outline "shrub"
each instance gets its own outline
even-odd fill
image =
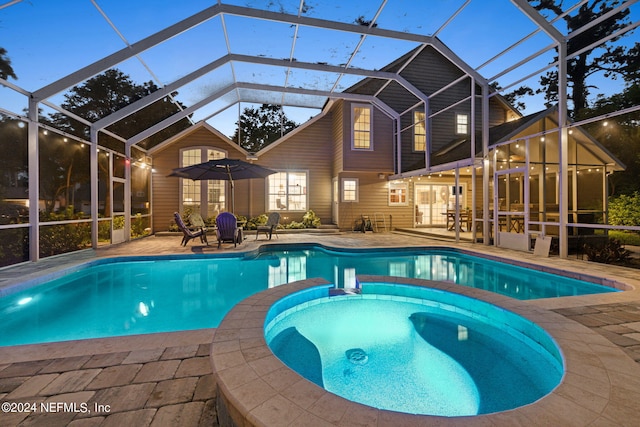
[[[307,228],[303,222],[291,221],[289,224],[285,225],[285,228],[290,229],[303,229]]]
[[[253,230],[257,229],[257,226],[266,224],[268,218],[267,214],[261,214],[261,215],[249,219],[246,224],[245,229],[249,230]]]
[[[305,213],[303,217],[302,222],[304,224],[305,228],[318,228],[321,224],[320,218],[311,210],[310,210]]]
[[[631,252],[625,249],[618,239],[609,239],[605,244],[595,245],[584,244],[584,251],[589,261],[590,261],[608,264],[622,264],[629,263],[631,256]]]
[[[630,195],[622,195],[609,199],[608,221],[611,225],[634,226],[640,226],[640,193],[637,191]]]

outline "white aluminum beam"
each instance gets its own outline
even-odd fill
[[[140,110],[177,90],[181,87],[224,65],[229,62],[230,56],[226,55],[196,70],[137,101],[134,102],[112,114],[97,121],[92,125],[97,129],[102,129]]]
[[[256,9],[226,4],[220,5],[220,13],[285,23],[296,25],[301,25],[340,31],[362,35],[370,35],[413,42],[430,44],[436,41],[435,37],[415,34],[400,31],[390,30],[374,27],[369,28],[358,24],[353,24],[295,15]]]
[[[273,86],[260,84],[246,83],[235,83],[224,88],[182,111],[171,116],[129,139],[126,144],[128,146],[134,145],[178,121],[214,100],[233,90],[241,89],[265,90],[269,91],[280,92],[328,97],[335,97],[335,93],[318,90],[313,90],[298,88],[283,88],[279,86]],[[344,93],[339,96],[344,99],[371,103],[375,105],[388,116],[391,118],[396,118],[400,116],[389,106],[373,96]],[[237,102],[249,102],[239,97]]]
[[[228,54],[175,81],[137,101],[98,121],[93,124],[94,128],[101,130],[131,114],[140,110],[194,80],[226,64],[234,61],[276,66],[287,66],[291,68],[321,71],[323,72],[340,73],[396,81],[412,94],[424,102],[428,97],[404,78],[394,73],[373,70],[347,69],[337,66],[322,64],[317,64],[297,61],[291,62],[285,59],[277,59],[237,54]],[[344,97],[345,93],[339,93],[340,97]],[[321,96],[327,96],[325,91]],[[277,91],[283,89],[278,87]]]
[[[23,0],[13,0],[1,5],[0,4],[0,9],[3,9],[18,3],[22,1]]]
[[[113,67],[120,63],[153,47],[214,17],[220,13],[221,5],[214,5],[158,32],[99,60],[33,92],[34,99],[38,101],[46,99],[86,80],[98,74],[103,71]]]
[[[28,116],[28,164],[29,178],[28,182],[29,212],[29,221],[30,225],[29,232],[29,261],[39,261],[40,238],[39,199],[40,194],[39,189],[40,176],[39,153],[39,147],[38,104],[33,98],[29,99]]]
[[[561,33],[552,25],[536,10],[525,0],[510,0],[521,12],[531,20],[544,32],[553,40],[557,43],[562,42],[565,38],[562,33]]]

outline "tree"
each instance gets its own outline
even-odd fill
[[[151,81],[140,84],[134,83],[129,76],[116,69],[111,69],[88,80],[82,84],[74,87],[64,96],[65,100],[61,106],[65,109],[91,122],[97,121],[160,89]],[[178,112],[184,106],[167,99],[163,98],[130,115],[111,125],[106,129],[125,138],[129,138]],[[51,124],[61,130],[85,139],[90,137],[88,127],[61,113],[55,113],[50,118]],[[185,118],[172,126],[157,133],[141,144],[144,148],[149,148],[190,126],[189,120]],[[108,135],[100,133],[100,144],[107,147],[117,149],[121,147],[121,143],[113,141]]]
[[[610,185],[610,195],[631,194],[635,191],[640,191],[640,140],[640,112],[634,112],[622,115],[617,115],[606,120],[608,126],[604,126],[604,120],[584,125],[584,128],[625,164],[626,168],[623,172],[617,172],[609,177],[608,181]],[[600,95],[595,101],[593,106],[584,110],[584,116],[602,116],[634,106],[640,105],[640,83],[635,83],[627,86],[622,93],[606,97]]]
[[[18,79],[12,67],[11,66],[11,62],[7,55],[6,49],[0,47],[0,78],[7,80],[10,76],[14,79]]]
[[[158,90],[157,86],[152,82],[137,84],[128,76],[116,69],[111,69],[88,80],[82,84],[71,88],[65,95],[61,107],[91,122],[97,121]],[[89,183],[88,158],[83,157],[82,151],[78,151],[71,142],[64,144],[55,143],[48,144],[45,137],[41,144],[41,150],[50,150],[41,154],[41,168],[47,172],[42,174],[41,189],[47,211],[51,211],[62,194],[67,207],[72,203],[69,190],[72,184],[77,185]],[[165,99],[161,99],[109,126],[107,130],[125,138],[130,138],[179,111],[182,106]],[[41,120],[55,128],[87,140],[90,138],[88,126],[62,113],[55,113]],[[152,136],[142,143],[147,148],[160,142],[191,125],[187,119],[183,119],[172,126]],[[101,131],[98,142],[101,146],[114,149],[122,154],[122,142]],[[108,164],[99,160],[98,164],[105,174],[109,177]],[[110,202],[107,195],[104,208],[109,212]]]
[[[236,122],[237,127],[235,133],[231,138],[247,151],[256,152],[270,144],[297,127],[298,124],[287,118],[279,105],[263,104],[260,108],[245,108],[238,122]]]
[[[80,146],[77,142],[66,141],[63,137],[52,132],[48,132],[39,137],[40,162],[39,167],[41,177],[39,184],[40,195],[44,203],[45,211],[48,214],[52,213],[56,207],[56,202],[61,202],[61,207],[69,208],[73,206],[75,201],[74,190],[76,185],[89,182],[90,174],[88,166],[89,162],[89,150]]]
[[[597,73],[603,73],[604,77],[614,79],[623,76],[628,67],[628,56],[629,48],[612,45],[620,37],[615,37],[598,46],[584,51],[567,61],[567,77],[571,92],[569,97],[573,102],[573,116],[577,118],[581,117],[581,111],[588,107],[588,97],[591,90],[597,87],[586,84],[588,77]],[[630,12],[628,7],[569,40],[567,44],[567,53],[570,55],[578,52],[592,44],[596,40],[600,40],[613,34],[627,25]],[[566,14],[563,18],[569,34],[574,31],[579,29],[619,6],[622,0],[594,0],[585,3],[579,8],[577,13]],[[538,93],[545,93],[545,98],[549,106],[558,101],[557,71],[550,71],[540,79],[543,87]],[[537,11],[547,10],[560,17],[563,13],[562,0],[528,0]]]
[[[12,188],[16,191],[22,191],[22,197],[27,198],[28,178],[28,170],[27,127],[22,121],[0,114],[0,153],[3,153],[0,157],[0,202],[7,196],[7,192]],[[14,197],[20,197],[15,194]]]
[[[521,112],[526,110],[526,104],[520,98],[526,95],[533,96],[534,92],[530,87],[526,86],[522,86],[510,92],[502,94],[503,98],[511,105],[519,111]],[[501,86],[497,82],[493,82],[489,85],[491,89],[497,91],[501,91]]]

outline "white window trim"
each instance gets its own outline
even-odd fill
[[[267,208],[267,212],[305,212],[309,210],[309,196],[310,190],[309,181],[309,170],[283,170],[273,169],[280,173],[286,173],[288,179],[288,175],[292,173],[301,173],[305,174],[306,185],[305,202],[305,209],[293,209],[289,206],[285,209],[281,210],[277,209],[276,210],[270,209],[270,199],[271,195],[269,191],[269,176],[265,180],[265,198],[266,196],[265,205]],[[287,194],[285,191],[285,197]]]
[[[183,151],[194,150],[199,149],[201,152],[201,159],[206,159],[201,161],[204,162],[208,161],[208,150],[215,150],[224,153],[226,158],[228,155],[228,151],[224,149],[216,147],[210,146],[192,146],[188,147],[184,147],[180,149],[179,156],[179,163],[180,167],[184,167],[183,162]]]
[[[355,203],[359,202],[359,179],[357,178],[342,178],[341,180],[340,191],[340,198],[341,202],[348,203]],[[345,181],[351,181],[355,182],[355,200],[345,200],[345,190],[344,192],[345,187],[344,185]]]
[[[388,187],[388,206],[408,206],[408,184],[405,182],[404,182],[396,184],[390,183]],[[392,202],[391,199],[391,194],[392,187],[398,188],[403,187],[404,187],[405,202]]]
[[[373,126],[374,128],[373,118],[374,110],[372,104],[351,104],[351,116],[350,120],[351,130],[351,149],[354,151],[373,151],[373,140],[374,142],[373,133]],[[366,108],[370,110],[370,118],[369,141],[369,148],[358,148],[354,146],[355,140],[354,136],[355,132],[355,108]]]
[[[426,113],[423,111],[418,110],[414,110],[412,114],[413,127],[412,128],[413,132],[412,139],[412,151],[416,153],[424,153],[426,150]],[[424,135],[425,139],[424,146],[425,144],[425,149],[421,150],[417,150],[416,147],[416,128],[418,124],[416,120],[416,113],[420,113],[424,114],[424,118],[422,122],[424,126],[425,132],[424,134],[420,134],[420,135]]]
[[[470,121],[469,114],[465,113],[455,113],[454,120],[455,120],[454,125],[454,130],[456,135],[469,135],[470,123]],[[466,132],[459,132],[458,129],[458,118],[461,116],[465,116],[467,120],[466,127]]]
[[[199,146],[182,147],[179,151],[179,167],[184,167],[183,160],[183,152],[191,150],[200,150],[200,162],[204,162],[208,161],[208,150],[215,150],[224,153],[226,158],[228,155],[228,151],[217,147],[199,145]],[[202,210],[203,205],[207,203],[207,191],[208,181],[204,180],[199,182],[200,188],[200,205]],[[180,178],[179,193],[180,209],[182,213],[184,198],[182,180],[188,178]],[[225,197],[227,197],[225,191]],[[226,183],[225,188],[226,190]]]

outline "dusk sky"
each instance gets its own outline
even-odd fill
[[[16,3],[0,0],[0,47],[5,48],[18,79],[10,82],[28,91],[34,91],[74,71],[125,47],[125,42],[134,43],[215,3],[203,0],[177,2],[170,0],[139,1],[119,0],[29,0]],[[227,29],[230,52],[281,59],[290,57],[295,29],[292,25],[229,15],[216,17],[140,55],[140,60],[133,58],[117,66],[139,84],[153,79],[158,86],[167,84],[228,53],[223,28]],[[475,69],[535,30],[536,26],[507,0],[473,0],[437,35],[447,46]],[[379,28],[432,36],[464,4],[465,0],[388,0],[376,22]],[[287,68],[240,63],[225,65],[179,90],[178,99],[188,106],[233,82],[234,74],[237,81],[284,85]],[[292,56],[299,61],[340,65],[346,63],[360,39],[358,35],[309,27],[300,27]],[[415,47],[416,43],[368,36],[350,65],[355,68],[378,69]],[[330,1],[306,1],[310,9],[303,16],[352,23],[360,16],[370,21],[376,14],[382,2]],[[507,54],[477,71],[487,78],[551,44],[551,39],[539,32]],[[195,114],[195,122],[219,110],[221,112],[208,122],[229,136],[233,133],[239,109],[232,94],[212,103]],[[332,88],[338,76],[311,71],[292,70],[287,81],[288,86],[327,90]],[[297,14],[298,1],[234,0],[226,4]],[[552,60],[554,53],[550,52],[498,80],[504,86],[542,68]],[[20,113],[26,106],[26,98],[0,86],[0,108]],[[286,113],[295,121],[302,122],[318,112],[317,108],[287,109]],[[527,100],[528,112],[540,110],[544,99],[539,95]],[[298,98],[294,100],[310,107],[322,106],[323,98]],[[337,82],[337,90],[343,90],[356,82],[358,78],[346,76]],[[619,81],[607,86],[600,80],[598,86],[613,93],[621,88]],[[640,6],[636,3],[632,8],[632,21],[638,21]],[[640,37],[637,33],[626,35],[624,43],[636,42]],[[537,87],[538,76],[521,83]],[[272,102],[280,103],[282,94],[275,94]],[[55,103],[63,102],[60,94],[50,100]],[[567,7],[578,1],[564,1]],[[252,104],[242,103],[241,108]]]

